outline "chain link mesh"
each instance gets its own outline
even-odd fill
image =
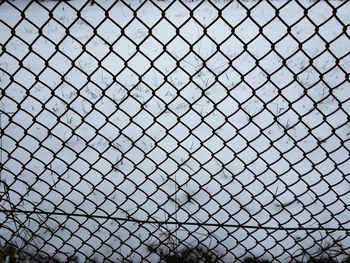
[[[350,183],[349,146],[350,72],[349,1],[270,0],[200,1],[77,1],[14,1],[0,1],[0,29],[1,139],[0,216],[1,220],[0,251],[2,261],[15,249],[34,262],[213,262],[253,262],[253,258],[279,262],[306,261],[314,258],[326,261],[340,261],[348,256],[350,246],[349,231],[349,205]]]

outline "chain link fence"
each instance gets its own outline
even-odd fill
[[[114,1],[110,0],[88,1],[0,1],[1,168],[0,183],[0,262],[259,262],[265,261],[284,262],[349,262],[350,199],[349,122],[350,98],[350,5],[349,1],[274,0],[194,1]]]

